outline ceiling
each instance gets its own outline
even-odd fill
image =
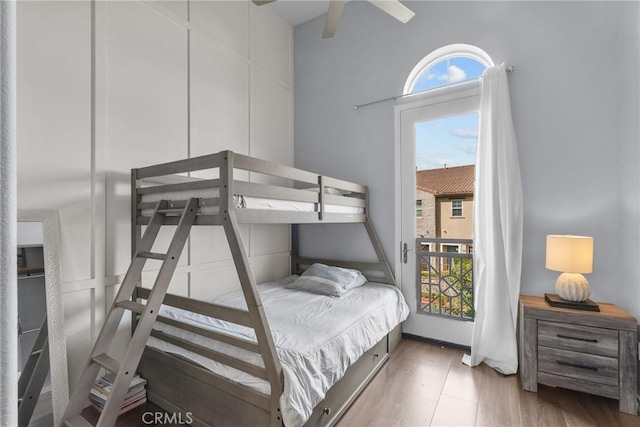
[[[276,10],[294,27],[326,13],[329,6],[329,0],[279,0],[275,2],[261,7],[272,7]]]

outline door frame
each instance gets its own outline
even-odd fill
[[[468,98],[476,98],[479,108],[480,88],[480,78],[459,84],[433,89],[427,92],[405,97],[397,103],[394,109],[394,153],[395,159],[394,164],[395,168],[394,181],[395,226],[394,237],[394,260],[392,264],[396,275],[396,279],[405,295],[412,295],[416,292],[413,288],[405,294],[405,281],[403,277],[402,248],[403,241],[402,230],[402,153],[402,113],[409,113],[413,110],[421,109],[438,104],[461,100]],[[411,285],[415,288],[415,276]],[[445,113],[442,117],[448,117]],[[413,310],[411,314],[417,314]]]

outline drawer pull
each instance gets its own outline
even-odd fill
[[[329,408],[324,408],[323,411],[324,414],[329,415],[330,415],[331,411],[331,409]]]
[[[558,360],[555,362],[560,365],[573,367],[583,369],[598,371],[598,367],[594,366],[576,363],[568,362]]]
[[[373,356],[374,358],[378,358],[379,357],[379,353],[375,353]]]
[[[574,337],[566,335],[561,334],[557,334],[558,339],[559,338],[575,340],[587,342],[597,343],[599,341],[596,339],[590,339],[586,338]]]

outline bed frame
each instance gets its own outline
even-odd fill
[[[284,390],[282,370],[257,287],[241,237],[239,223],[266,224],[292,224],[291,274],[299,273],[315,262],[360,270],[370,280],[397,285],[379,240],[368,215],[368,194],[365,186],[226,151],[215,154],[177,161],[131,170],[132,254],[140,256],[143,227],[158,218],[143,215],[143,210],[158,208],[159,204],[143,202],[142,195],[219,187],[219,199],[167,200],[164,208],[181,210],[197,202],[198,212],[192,224],[198,226],[223,226],[247,305],[246,311],[168,294],[164,298],[164,304],[245,326],[254,329],[258,343],[200,328],[161,316],[157,320],[261,355],[265,366],[261,368],[204,347],[152,330],[152,336],[268,381],[271,392],[267,395],[227,379],[190,361],[146,346],[138,365],[138,371],[147,381],[148,399],[167,411],[181,414],[181,419],[197,426],[283,426],[278,400]],[[361,223],[365,227],[378,259],[377,263],[351,262],[303,258],[298,255],[298,224],[310,223]],[[335,423],[388,358],[389,351],[399,341],[400,331],[399,326],[360,358],[317,406],[306,426],[327,426]],[[315,203],[315,212],[282,211],[236,208],[233,197],[237,193],[245,196]],[[209,170],[208,176],[219,176],[214,179],[194,180],[167,184],[166,176],[204,171]],[[326,212],[327,204],[361,208],[362,213],[344,214]],[[151,290],[137,286],[133,292],[133,301],[150,299]],[[271,177],[268,185],[238,178],[248,176],[255,181],[256,174]],[[180,215],[167,215],[162,218],[163,225],[179,224]],[[200,208],[220,206],[216,214],[205,214]],[[326,186],[340,190],[342,195],[324,193]],[[318,190],[299,189],[311,186]],[[134,330],[137,316],[134,312]]]
[[[133,254],[141,235],[141,228],[149,219],[140,215],[141,209],[153,207],[140,203],[142,194],[201,188],[208,186],[220,187],[220,201],[200,199],[200,206],[220,204],[219,215],[198,215],[194,225],[222,225],[225,229],[249,310],[248,316],[206,303],[168,295],[163,303],[255,328],[258,346],[208,332],[195,330],[191,326],[161,318],[157,320],[262,354],[267,371],[260,376],[270,382],[272,393],[268,396],[230,381],[189,361],[151,348],[146,348],[138,370],[148,381],[148,398],[166,410],[191,416],[193,425],[213,425],[220,426],[261,425],[282,426],[278,399],[284,390],[282,372],[257,289],[239,233],[237,223],[363,223],[378,258],[376,263],[360,263],[300,258],[298,254],[298,227],[293,224],[291,274],[299,273],[315,261],[360,270],[370,278],[396,285],[391,269],[368,215],[368,194],[365,186],[230,152],[224,151],[217,154],[132,170],[132,217],[137,219],[132,227]],[[399,340],[399,327],[390,338],[386,337],[359,359],[327,394],[326,398],[315,409],[306,425],[333,425],[387,359],[390,349]],[[232,198],[233,194],[317,203],[317,212],[272,211],[236,208]],[[158,176],[218,168],[220,179],[140,187],[140,180],[152,180]],[[256,374],[255,369],[211,351],[153,331],[153,336],[245,371]],[[259,184],[236,179],[239,170],[276,177],[298,186],[317,186],[318,193],[279,185]],[[360,207],[365,209],[363,214],[340,214],[324,212],[326,204]],[[346,196],[325,194],[325,186],[341,190]],[[149,291],[139,288],[136,297],[146,297]],[[180,202],[172,202],[174,206],[181,207]]]

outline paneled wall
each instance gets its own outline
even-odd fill
[[[248,1],[108,1],[46,2],[18,2],[18,86],[19,208],[24,209],[58,209],[60,216],[61,244],[70,381],[73,386],[130,260],[129,169],[228,149],[292,166],[293,162],[293,94],[292,27],[270,8],[258,8]],[[194,229],[169,292],[205,299],[236,288],[239,284],[222,229],[211,227]],[[288,273],[290,241],[288,226],[242,226],[242,234],[257,280],[262,281],[283,277]],[[123,352],[129,333],[128,318],[122,323],[115,354]],[[157,264],[151,264],[142,276],[145,283],[152,281]],[[159,244],[167,244],[171,235],[169,230],[159,237]]]

